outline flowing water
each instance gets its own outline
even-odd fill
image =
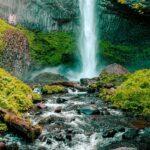
[[[38,136],[40,137],[32,143],[26,141],[17,135],[13,134],[6,134],[3,138],[9,143],[13,143],[17,142],[19,146],[19,150],[78,150],[110,150],[110,147],[114,142],[116,147],[118,146],[117,143],[121,145],[130,145],[135,146],[130,140],[125,143],[122,143],[122,135],[125,131],[118,131],[113,137],[105,138],[102,136],[106,129],[117,129],[123,127],[127,130],[127,123],[129,119],[125,117],[121,111],[110,108],[98,98],[92,95],[85,93],[79,92],[75,90],[68,89],[68,93],[64,94],[54,95],[48,96],[44,98],[45,100],[44,104],[48,107],[44,109],[33,110],[26,115],[31,117],[33,124],[41,123],[43,128],[42,135]],[[98,115],[90,115],[80,114],[77,110],[83,107],[91,105],[95,104],[102,113]],[[60,106],[62,110],[61,113],[56,113],[55,110]],[[62,103],[58,102],[58,98],[65,100]],[[1,137],[0,140],[1,142]]]
[[[96,27],[95,12],[96,0],[79,0],[80,9],[81,15],[81,32],[79,46],[80,51],[81,55],[82,69],[82,71],[80,75],[80,78],[89,78],[94,77],[97,75],[96,68],[97,63],[96,62],[96,52],[97,48]]]

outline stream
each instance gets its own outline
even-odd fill
[[[45,108],[41,109],[36,109],[31,111],[26,115],[30,117],[34,125],[35,124],[40,123],[43,128],[42,135],[32,143],[30,143],[20,136],[14,133],[7,134],[0,138],[0,140],[5,140],[9,144],[15,143],[19,146],[19,150],[107,150],[114,149],[120,147],[130,147],[137,149],[144,150],[144,148],[140,149],[141,145],[145,144],[145,149],[150,146],[144,143],[146,142],[137,142],[140,138],[145,132],[143,131],[150,128],[143,129],[139,129],[131,128],[131,118],[119,110],[114,110],[111,104],[105,103],[93,94],[88,94],[85,92],[79,92],[73,89],[68,89],[68,93],[64,94],[57,94],[44,97],[44,104]],[[96,115],[86,115],[92,113],[88,110],[92,107],[99,111]],[[127,131],[131,130],[131,132]]]

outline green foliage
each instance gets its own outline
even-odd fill
[[[109,74],[105,73],[104,74],[100,74],[98,83],[96,83],[100,86],[98,87],[102,87],[106,84],[112,84],[114,86],[118,86],[127,79],[128,75],[129,74],[123,75]]]
[[[72,63],[74,59],[76,46],[75,36],[73,33],[67,32],[53,32],[49,33],[39,32],[33,32],[28,30],[24,28],[19,27],[22,32],[24,32],[29,42],[29,44],[31,55],[34,60],[40,64],[45,65],[49,65],[53,66],[58,65],[63,63],[65,64]]]
[[[25,84],[22,81],[18,80],[14,77],[9,74],[9,73],[2,69],[0,69],[0,107],[7,109],[17,114],[21,113],[19,112],[27,111],[28,109],[32,107],[32,98],[33,93],[31,89]]]
[[[133,63],[137,63],[137,60],[149,60],[150,54],[149,45],[140,45],[136,46],[127,44],[114,44],[109,41],[104,40],[100,42],[100,55],[105,58],[104,59],[110,63],[116,63],[130,65],[136,65]]]
[[[145,13],[143,11],[143,10],[146,6],[145,5],[145,0],[117,0],[118,2],[119,3],[125,5],[123,4],[128,4],[131,8],[136,10],[141,14]]]
[[[142,114],[146,116],[146,115],[150,115],[150,70],[141,70],[129,75],[129,76],[127,80],[120,85],[111,97],[110,99],[116,107],[125,109],[130,110],[134,112]]]
[[[2,123],[0,123],[0,133],[6,132],[8,129],[6,124]]]
[[[41,102],[42,100],[42,96],[40,94],[34,93],[31,95],[33,96],[32,100],[33,98],[33,103]]]
[[[128,79],[129,74],[123,75],[119,75],[111,74],[103,73],[105,74],[101,74],[99,78],[99,82],[98,80],[97,85],[100,89],[100,92],[99,97],[105,100],[109,100],[112,93],[111,94],[111,89],[106,88],[103,86],[110,84],[108,85],[113,85],[111,86],[116,87],[120,85],[126,80]]]
[[[54,85],[48,86],[50,85],[45,85],[43,88],[43,92],[47,94],[52,94],[61,93],[65,92],[65,88],[63,86],[59,85]]]
[[[133,59],[135,52],[136,49],[132,46],[123,45],[119,44],[118,45],[116,44],[117,45],[110,43],[112,42],[107,41],[103,41],[100,43],[101,51],[101,55],[107,60],[111,63],[114,62],[121,64],[124,64],[129,61]]]

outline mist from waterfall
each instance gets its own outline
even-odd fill
[[[82,71],[79,76],[81,77],[79,78],[91,78],[96,76],[97,75],[96,66],[97,65],[96,60],[97,41],[96,32],[96,25],[95,14],[96,0],[79,0],[80,9],[81,15],[81,29],[79,47],[81,56],[82,70]]]

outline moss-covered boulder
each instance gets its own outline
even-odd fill
[[[20,78],[26,79],[27,74],[31,68],[31,70],[34,70],[37,66],[37,68],[45,66],[57,66],[55,65],[65,64],[66,66],[70,66],[75,64],[77,58],[76,43],[76,38],[74,33],[70,32],[65,32],[61,31],[57,32],[52,32],[32,31],[23,27],[19,25],[14,27],[10,25],[1,19],[0,20],[0,59],[0,66],[4,68],[8,71]]]
[[[43,90],[43,93],[48,94],[54,94],[61,93],[65,92],[65,87],[60,85],[45,85],[42,90]]]
[[[124,82],[118,87],[110,98],[114,106],[118,107],[116,108],[121,108],[133,111],[134,112],[139,113],[146,116],[149,115],[150,115],[150,70],[139,70],[141,71],[136,71],[136,72],[130,75],[129,75],[128,79]]]
[[[1,107],[17,114],[21,112],[22,112],[26,111],[32,107],[32,99],[35,99],[35,93],[33,93],[31,88],[21,81],[14,77],[4,70],[2,69],[0,69],[0,107]]]
[[[62,81],[68,81],[68,79],[63,76],[59,74],[52,73],[48,72],[43,72],[45,73],[41,73],[35,76],[31,81],[31,82],[38,83],[50,83]]]
[[[2,123],[0,123],[0,133],[3,133],[7,131],[8,129],[6,124]]]
[[[102,99],[107,100],[112,102],[113,106],[116,106],[114,107],[119,108],[133,112],[144,116],[149,116],[150,114],[150,71],[149,69],[145,70],[141,70],[134,72],[136,73],[129,74],[125,76],[111,76],[111,78],[107,76],[106,77],[102,79],[103,83],[107,81],[107,82],[111,82],[111,83],[116,80],[119,80],[122,81],[113,88],[100,88],[100,93],[99,95]]]

